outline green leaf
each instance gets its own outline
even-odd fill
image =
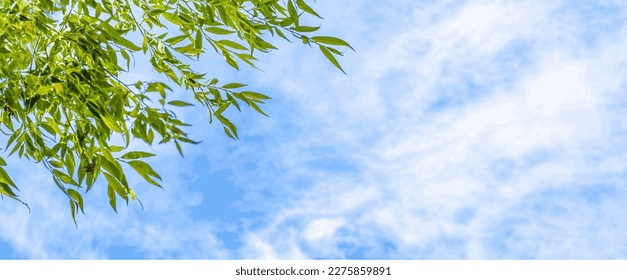
[[[214,113],[214,115],[218,116],[222,115],[222,114],[230,105],[230,103],[226,102],[222,104]]]
[[[175,140],[174,143],[175,141],[175,145],[177,150],[181,157],[184,157],[184,155],[181,147],[178,141]]]
[[[184,137],[180,137],[177,139],[183,142],[194,144],[199,144],[202,142],[198,141],[194,141],[190,139]]]
[[[234,139],[238,139],[237,127],[228,119],[220,115],[216,115],[216,118],[223,124],[225,131],[229,137],[230,137]]]
[[[162,186],[151,177],[153,177],[159,180],[161,180],[161,179],[160,175],[155,172],[150,165],[142,161],[136,160],[132,160],[134,161],[125,162],[128,164],[142,177],[149,183],[154,185],[158,187]]]
[[[336,45],[348,47],[354,50],[348,43],[341,39],[333,37],[325,36],[314,36],[310,38],[315,42],[316,42],[329,45]]]
[[[270,97],[260,93],[249,91],[244,91],[240,93],[249,98],[261,100],[271,99]]]
[[[120,158],[125,159],[132,159],[145,158],[154,156],[156,155],[151,153],[139,151],[133,151],[125,154]]]
[[[117,178],[121,178],[122,176],[122,170],[115,160],[111,157],[108,156],[110,155],[107,155],[103,157],[102,156],[100,161],[104,169],[113,175]]]
[[[297,6],[302,10],[306,12],[319,18],[323,18],[315,12],[312,8],[305,3],[305,1],[301,0],[296,0]]]
[[[345,74],[347,73],[342,69],[342,68],[331,52],[325,47],[321,45],[319,46],[321,51],[324,55],[331,63]]]
[[[315,32],[315,31],[319,30],[320,26],[316,27],[310,26],[304,26],[300,25],[302,26],[295,27],[294,30],[300,32]]]
[[[194,45],[196,49],[202,49],[202,45],[203,41],[202,32],[200,31],[198,31],[195,38]]]
[[[249,49],[240,44],[233,41],[227,40],[220,40],[219,43],[230,48],[240,50],[247,50]]]
[[[107,116],[105,116],[101,115],[100,118],[107,127],[112,130],[116,132],[123,132],[123,131],[114,120]]]
[[[76,202],[75,202],[72,200],[70,200],[69,203],[70,203],[71,213],[72,220],[73,220],[76,226],[77,226],[76,217],[77,210],[76,207]]]
[[[107,192],[109,200],[109,203],[110,205],[117,214],[116,199],[116,194],[114,189],[110,183],[107,187]]]
[[[123,150],[125,148],[121,146],[110,145],[112,146],[109,146],[110,151],[113,152],[119,152]]]
[[[8,185],[5,183],[0,183],[0,194],[2,194],[7,195],[12,197],[16,196],[16,195],[9,185]]]
[[[299,17],[292,0],[289,0],[288,3],[288,11],[290,18],[294,23],[297,27],[299,25],[298,22]]]
[[[76,182],[71,178],[71,177],[64,173],[56,169],[53,169],[52,171],[55,176],[60,179],[63,183],[68,184],[70,184],[76,186],[81,186]]]
[[[229,30],[223,28],[217,27],[208,27],[204,29],[208,32],[219,35],[226,35],[235,33],[235,31]]]
[[[126,187],[122,186],[122,184],[114,177],[107,173],[103,173],[108,183],[108,187],[113,189],[116,193],[128,203],[128,192]]]
[[[142,48],[136,45],[132,42],[122,37],[114,37],[113,40],[119,45],[128,49],[132,51],[140,51]]]
[[[84,211],[84,205],[83,198],[80,193],[73,189],[69,189],[69,187],[67,190],[68,194],[77,204],[82,213],[85,214]]]
[[[127,63],[127,70],[130,69],[130,64],[131,60],[130,56],[127,51],[123,50],[120,50],[120,52],[122,56],[125,60]]]
[[[67,153],[65,158],[65,162],[67,173],[70,177],[72,177],[74,173],[75,164],[74,155],[73,153]]]
[[[232,67],[237,70],[239,70],[239,67],[237,61],[235,61],[231,55],[227,52],[224,52],[222,53],[223,57],[228,64]]]
[[[186,102],[178,100],[173,100],[175,101],[170,101],[167,103],[174,106],[183,107],[190,106],[194,106],[193,104]]]
[[[186,35],[178,35],[180,36],[176,36],[166,39],[165,42],[171,45],[175,45],[180,42],[188,38],[188,36]]]
[[[56,168],[60,168],[59,169],[63,167],[63,164],[60,162],[55,160],[51,160],[49,161],[50,165],[51,165]]]
[[[226,89],[233,89],[242,87],[246,86],[246,84],[238,83],[229,83],[222,86],[222,87]]]
[[[181,23],[180,16],[179,18],[176,14],[168,12],[165,12],[161,14],[165,19],[169,21],[175,25],[181,25],[182,21]]]
[[[258,105],[253,101],[248,102],[246,103],[257,112],[267,117],[268,117],[268,115],[260,109]]]
[[[177,47],[174,49],[181,53],[187,55],[198,55],[202,53],[203,52],[202,49],[195,47],[196,46],[192,43],[183,47]]]

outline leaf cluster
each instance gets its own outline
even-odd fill
[[[195,70],[191,63],[201,60],[203,54],[212,52],[220,56],[231,67],[239,70],[242,64],[254,67],[257,55],[278,49],[269,41],[273,36],[288,40],[295,38],[310,46],[317,45],[322,53],[334,66],[343,71],[336,57],[342,54],[337,47],[351,47],[343,40],[327,36],[309,36],[320,27],[300,25],[303,16],[321,17],[303,0],[184,0],[0,0],[0,100],[0,132],[7,136],[5,150],[9,156],[14,155],[44,164],[51,174],[54,184],[68,197],[74,222],[78,211],[84,213],[83,194],[89,191],[101,176],[106,180],[111,207],[116,211],[119,198],[127,203],[139,199],[126,179],[125,170],[133,170],[150,184],[160,187],[161,177],[144,159],[155,155],[141,151],[127,151],[132,140],[140,140],[149,145],[173,143],[183,157],[182,143],[198,144],[183,130],[189,125],[178,119],[172,108],[199,105],[206,108],[211,120],[216,119],[230,138],[238,139],[237,128],[224,114],[232,106],[240,111],[243,104],[264,115],[260,106],[269,96],[246,89],[246,85],[235,82],[223,83]],[[164,78],[160,81],[122,81],[120,75],[131,70],[137,55],[148,56],[153,69]],[[4,159],[0,156],[0,195],[19,200],[15,191],[19,189],[4,169]],[[194,103],[172,98],[174,92],[183,90],[191,94]],[[123,139],[120,146],[111,144],[113,138]]]

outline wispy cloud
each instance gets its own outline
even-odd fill
[[[619,189],[624,149],[607,144],[622,138],[621,107],[611,106],[622,92],[625,42],[619,39],[624,37],[624,8],[617,3],[514,1],[475,1],[457,4],[400,3],[394,6],[398,19],[391,18],[389,27],[368,31],[367,16],[350,18],[344,26],[364,28],[350,31],[359,34],[372,34],[371,40],[359,40],[357,59],[349,60],[350,77],[335,78],[326,72],[308,72],[309,80],[329,82],[294,85],[295,78],[279,76],[273,81],[283,85],[298,114],[311,117],[291,120],[303,127],[288,145],[278,146],[269,157],[282,159],[285,168],[311,180],[304,185],[288,179],[281,190],[299,188],[282,207],[268,214],[269,225],[250,231],[251,240],[273,245],[273,250],[259,251],[259,257],[311,257],[487,258],[582,257],[600,246],[608,248],[620,242],[622,228],[605,219],[606,224],[590,217],[596,215],[623,217],[621,213],[605,211],[604,203],[582,205],[591,216],[578,216],[573,196],[586,201],[584,189],[594,191],[597,186],[610,184],[613,196],[604,197],[608,205],[619,204],[625,197]],[[318,172],[306,164],[310,158],[320,159],[319,147],[329,149],[341,163]],[[529,205],[548,197],[568,206],[571,210],[556,216],[549,210],[528,209]],[[587,242],[588,248],[583,250],[576,242],[596,238],[587,231],[566,234],[579,224],[589,228],[602,228],[608,241]],[[619,251],[606,249],[589,257],[619,257]],[[305,77],[305,70],[292,69],[295,77]],[[562,219],[550,227],[538,228],[538,223],[549,223]],[[516,219],[516,226],[506,226],[511,219]],[[521,242],[532,246],[510,246]]]

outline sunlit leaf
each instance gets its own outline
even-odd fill
[[[348,43],[341,39],[333,37],[325,36],[314,36],[310,38],[316,42],[324,44],[333,45],[343,46],[348,47],[354,50]]]
[[[84,214],[84,205],[83,198],[80,193],[73,189],[67,189],[68,194],[77,204],[82,213]]]
[[[133,151],[125,154],[120,158],[125,159],[132,159],[145,158],[154,156],[156,155],[151,153],[139,151]]]
[[[151,166],[146,163],[142,161],[136,160],[132,160],[134,161],[128,161],[127,164],[128,164],[143,178],[148,182],[158,187],[162,186],[152,178],[155,178],[161,181],[161,178],[159,174],[153,170]]]
[[[342,68],[336,59],[333,55],[328,49],[327,47],[321,46],[320,45],[320,49],[321,51],[324,55],[334,66],[340,70],[345,74],[347,73],[342,69]]]
[[[228,89],[233,89],[242,87],[246,86],[246,84],[238,83],[231,83],[223,85],[223,88]]]
[[[226,35],[235,33],[235,31],[230,30],[218,27],[209,27],[205,28],[206,31],[215,34],[222,35]]]
[[[304,0],[296,0],[297,6],[304,11],[319,18],[321,18],[321,16],[316,13],[311,7],[306,4]]]

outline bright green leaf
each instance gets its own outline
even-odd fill
[[[341,39],[333,37],[325,36],[314,36],[310,38],[315,42],[322,43],[322,44],[335,45],[348,47],[354,50],[348,43]]]
[[[320,45],[320,49],[321,51],[324,55],[331,63],[345,74],[347,73],[342,69],[342,68],[336,59],[333,55],[328,49],[327,47],[321,46]]]
[[[228,89],[233,89],[242,87],[246,86],[246,84],[238,83],[231,83],[223,85],[223,88]]]
[[[156,155],[151,153],[139,151],[133,151],[125,154],[120,158],[125,159],[134,159],[150,157],[154,156]]]

